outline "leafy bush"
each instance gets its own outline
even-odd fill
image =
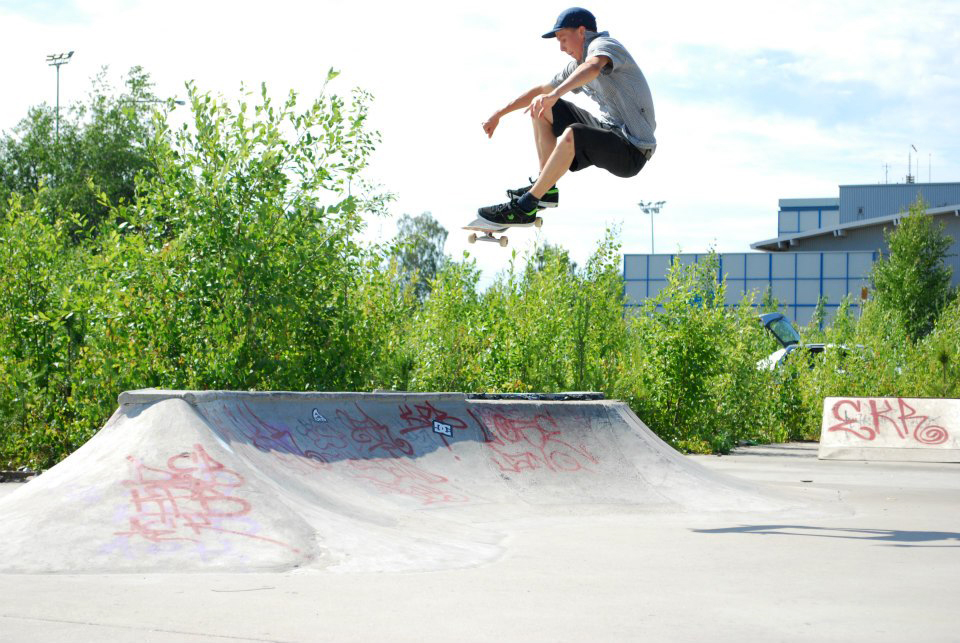
[[[148,173],[152,171],[147,152],[148,142],[155,134],[152,114],[158,104],[162,104],[153,93],[149,75],[141,67],[132,67],[124,81],[125,91],[117,96],[107,80],[106,68],[102,70],[93,81],[88,100],[60,108],[59,141],[55,135],[57,113],[54,107],[47,105],[32,107],[11,133],[0,136],[0,211],[4,210],[10,197],[16,193],[28,209],[38,199],[38,209],[47,215],[47,222],[71,220],[71,232],[76,236],[94,232],[109,214],[110,204],[135,200],[135,178],[138,173]],[[106,194],[110,203],[104,203],[99,194]]]
[[[787,437],[778,410],[775,375],[757,367],[757,362],[774,349],[773,341],[758,322],[756,312],[746,299],[735,309],[724,308],[726,284],[717,280],[719,262],[715,254],[691,266],[676,263],[671,267],[666,287],[643,307],[630,327],[634,357],[629,369],[635,381],[620,394],[630,400],[638,414],[666,440],[683,450],[702,452],[725,452],[743,440],[777,441]]]
[[[394,239],[390,254],[396,258],[405,283],[411,284],[418,299],[422,301],[429,295],[431,282],[436,276],[446,258],[443,249],[448,234],[445,228],[437,222],[428,211],[416,217],[403,214],[397,222],[398,233]]]
[[[954,296],[951,290],[951,269],[943,262],[952,241],[944,234],[943,224],[934,224],[931,216],[925,213],[926,205],[919,199],[901,219],[893,231],[885,231],[885,238],[889,247],[889,256],[878,259],[874,264],[871,276],[876,304],[899,315],[908,337],[913,341],[919,340],[930,332],[940,312]]]
[[[380,212],[387,198],[364,183],[361,175],[378,137],[365,126],[369,96],[358,91],[350,102],[326,93],[300,112],[295,93],[276,106],[262,87],[260,103],[235,107],[188,86],[195,122],[172,133],[163,113],[156,113],[155,135],[149,142],[150,171],[138,174],[135,199],[114,201],[103,191],[96,196],[110,212],[87,239],[71,238],[83,213],[67,217],[48,211],[42,185],[35,199],[12,195],[0,231],[5,272],[0,280],[0,296],[5,300],[0,331],[0,442],[5,465],[49,466],[78,446],[98,428],[113,409],[118,391],[151,386],[174,388],[353,389],[381,382],[381,356],[398,354],[396,312],[413,305],[394,268],[384,270],[380,256],[355,241],[364,213]]]

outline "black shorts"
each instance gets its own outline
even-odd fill
[[[640,172],[647,160],[645,153],[630,143],[620,131],[600,121],[590,113],[561,98],[553,107],[553,134],[558,137],[569,127],[573,130],[575,151],[575,156],[569,169],[573,172],[594,165],[608,171],[616,176],[626,178],[634,176]]]

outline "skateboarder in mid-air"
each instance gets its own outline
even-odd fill
[[[605,32],[598,33],[594,16],[586,9],[573,7],[561,13],[552,29],[542,38],[557,38],[562,51],[574,59],[546,85],[534,87],[495,113],[483,123],[483,131],[491,138],[502,116],[522,108],[531,116],[541,172],[531,185],[507,191],[509,202],[478,209],[479,218],[501,226],[527,226],[535,224],[539,208],[558,206],[559,193],[556,183],[568,170],[575,171],[594,165],[621,177],[631,177],[639,173],[656,149],[654,108],[650,91],[644,75],[624,46]],[[599,104],[602,114],[600,119],[560,97],[571,91],[584,93]]]

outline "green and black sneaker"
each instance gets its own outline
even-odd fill
[[[534,225],[537,218],[538,208],[534,208],[530,211],[526,212],[519,206],[517,198],[512,198],[508,203],[479,208],[478,213],[479,217],[493,224],[508,227],[528,227]]]
[[[551,208],[558,207],[559,201],[559,190],[555,184],[540,198],[538,204],[540,208]],[[527,186],[515,189],[509,189],[505,192],[510,199],[518,199],[530,190],[535,180],[531,178],[531,183]]]

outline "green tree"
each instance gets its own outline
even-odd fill
[[[52,464],[78,445],[59,424],[51,421],[74,393],[73,378],[83,345],[86,322],[80,306],[77,288],[69,287],[85,272],[81,252],[71,243],[66,222],[49,223],[44,212],[24,207],[23,199],[15,193],[0,219],[0,288],[0,396],[0,468],[29,463],[35,466]]]
[[[51,220],[70,220],[75,213],[78,217],[72,233],[95,230],[109,212],[109,203],[129,202],[135,198],[135,176],[152,169],[147,149],[154,132],[153,113],[160,104],[153,92],[149,74],[138,66],[131,68],[124,82],[125,90],[117,96],[108,81],[106,67],[95,77],[87,101],[61,107],[59,144],[55,135],[55,108],[45,104],[30,108],[26,117],[0,139],[0,210],[7,209],[10,195],[21,194],[28,209],[36,198]]]
[[[761,299],[758,305],[758,312],[760,313],[779,312],[781,305],[778,299],[773,296],[772,287],[768,285],[763,292]]]
[[[188,86],[194,121],[172,131],[161,113],[146,152],[152,168],[137,175],[135,198],[112,203],[102,190],[96,197],[110,209],[95,233],[77,243],[68,232],[79,224],[75,219],[48,216],[44,186],[30,199],[14,194],[0,220],[0,259],[5,268],[0,277],[0,335],[0,462],[48,467],[84,442],[111,414],[119,391],[142,387],[314,390],[342,390],[402,383],[411,368],[397,336],[413,313],[412,296],[399,286],[395,268],[356,241],[365,214],[382,212],[386,196],[361,178],[379,135],[367,127],[368,94],[357,91],[350,101],[331,93],[301,107],[294,92],[278,105],[263,86],[259,102],[232,104]]]
[[[365,252],[356,240],[365,213],[380,213],[386,198],[361,179],[379,135],[366,127],[370,95],[357,90],[352,101],[325,92],[302,110],[295,91],[278,105],[262,85],[258,102],[233,104],[187,85],[195,123],[173,132],[161,126],[151,148],[157,172],[139,179],[137,206],[114,208],[114,219],[129,221],[147,245],[149,264],[136,278],[149,278],[141,287],[161,298],[149,323],[164,339],[161,348],[165,356],[184,360],[183,383],[192,387],[267,388],[351,388],[364,371],[365,354],[353,349],[367,328],[350,300],[358,279],[364,278]]]
[[[404,283],[411,284],[418,299],[422,301],[428,296],[432,289],[432,284],[445,262],[444,246],[448,235],[447,230],[435,220],[431,213],[426,212],[414,218],[404,213],[398,221],[398,232],[393,242],[393,251],[398,259],[400,271]]]
[[[577,264],[570,259],[569,251],[559,246],[547,243],[537,245],[532,255],[527,263],[526,270],[540,272],[546,269],[549,264],[553,261],[558,260],[565,265],[570,273],[575,273],[577,269]]]
[[[733,437],[711,429],[715,420],[712,406],[709,402],[711,380],[722,373],[726,365],[722,359],[724,342],[731,335],[724,305],[725,282],[717,283],[719,260],[714,253],[700,261],[689,265],[674,261],[667,275],[667,285],[659,294],[645,303],[635,323],[636,345],[644,394],[642,402],[647,419],[662,432],[661,436],[681,448],[690,450],[729,449]]]
[[[826,309],[828,298],[825,296],[820,296],[812,312],[810,320],[806,327],[800,329],[802,337],[805,343],[812,343],[823,342],[825,335],[824,328],[827,317],[827,309]]]
[[[933,331],[924,338],[922,348],[926,359],[920,362],[922,380],[927,386],[926,395],[930,396],[955,398],[960,396],[960,298],[955,298],[942,312]]]
[[[915,342],[927,335],[933,328],[938,316],[954,295],[950,287],[952,270],[943,262],[952,241],[944,232],[943,224],[934,224],[931,216],[925,213],[925,204],[919,199],[892,231],[884,232],[890,254],[875,262],[871,276],[875,300],[880,307],[894,312],[898,315],[909,338]]]

